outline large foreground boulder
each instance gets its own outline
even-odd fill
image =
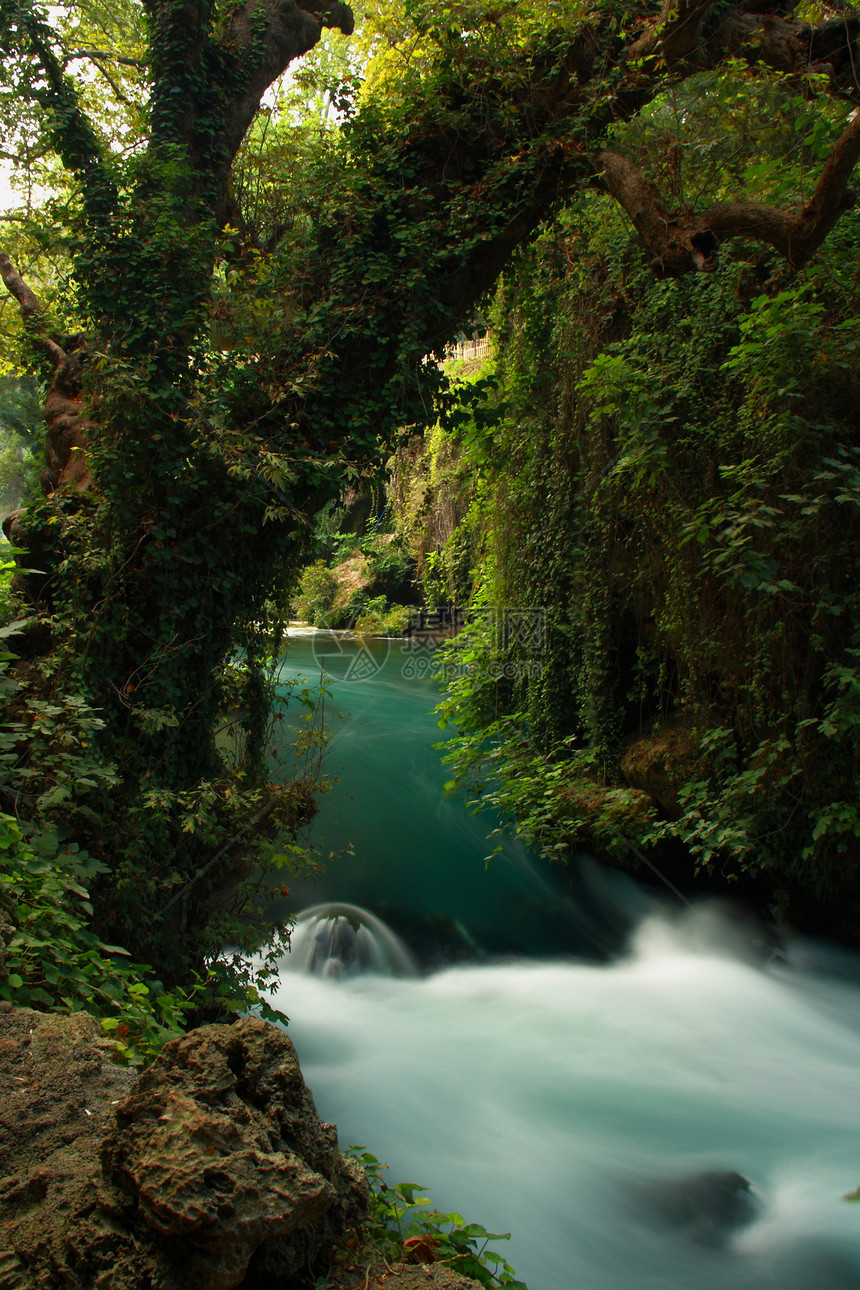
[[[229,1290],[233,1287],[287,1290],[313,1283],[311,1274],[367,1212],[367,1188],[359,1166],[339,1153],[334,1127],[320,1122],[288,1036],[256,1018],[202,1027],[167,1045],[155,1063],[138,1078],[116,1067],[96,1023],[85,1016],[59,1017],[20,1010],[0,1015],[0,1290],[45,1290],[59,1286],[82,1290]]]

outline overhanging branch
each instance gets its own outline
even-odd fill
[[[36,295],[18,272],[7,254],[0,252],[0,276],[9,292],[17,302],[22,319],[38,344],[45,350],[55,363],[59,363],[65,356],[63,349],[52,339],[43,333],[41,326],[44,322],[44,313]]]
[[[648,76],[684,77],[697,70],[712,69],[731,56],[782,73],[802,75],[809,72],[824,73],[832,88],[860,102],[860,63],[857,56],[860,14],[847,4],[840,15],[814,24],[793,18],[796,0],[745,0],[725,6],[717,0],[662,0],[661,12],[629,47],[623,61]]]
[[[632,61],[643,60],[658,56],[667,69],[673,69],[679,64],[702,50],[702,29],[706,21],[717,6],[718,0],[663,0],[661,11],[657,19],[648,24],[644,32],[630,48],[628,57]]]
[[[854,112],[846,130],[836,143],[824,167],[811,199],[800,210],[790,211],[760,202],[733,202],[717,204],[700,213],[674,211],[664,197],[631,160],[609,151],[601,151],[595,159],[604,189],[624,208],[646,248],[654,256],[654,269],[668,277],[713,267],[720,243],[727,238],[741,237],[771,244],[796,270],[806,264],[843,214],[855,204],[856,192],[847,183],[860,156],[860,112]]]
[[[301,6],[291,0],[267,0],[268,23],[262,38],[259,31],[259,0],[246,0],[245,4],[233,14],[225,39],[220,43],[237,48],[245,66],[245,82],[242,90],[228,106],[225,115],[226,137],[225,141],[230,160],[234,157],[258,109],[263,94],[295,59],[309,52],[318,43],[324,28],[335,28],[348,35],[354,30],[354,16],[348,4],[309,0]]]
[[[318,42],[325,27],[335,27],[348,34],[355,28],[352,12],[347,4],[311,0],[300,6],[292,0],[248,0],[228,9],[223,18],[214,22],[209,7],[190,0],[175,5],[163,0],[146,0],[155,34],[152,41],[154,90],[150,106],[150,150],[156,154],[164,147],[171,156],[178,145],[183,149],[190,172],[189,207],[197,202],[208,217],[223,225],[228,216],[228,176],[231,163],[260,106],[261,97],[293,60],[309,52]]]
[[[146,70],[148,64],[144,60],[121,56],[110,51],[94,49],[81,49],[67,52],[62,61],[64,67],[76,60],[90,60],[94,61],[103,60],[111,61],[123,66],[128,66],[140,70]]]

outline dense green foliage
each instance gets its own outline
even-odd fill
[[[833,908],[856,879],[860,833],[858,802],[857,533],[860,478],[856,225],[846,223],[813,269],[795,276],[749,256],[728,257],[706,277],[655,281],[604,203],[591,200],[546,234],[501,287],[496,306],[497,406],[504,405],[501,452],[492,464],[471,434],[485,519],[473,602],[531,610],[541,627],[535,640],[489,630],[487,617],[478,614],[447,654],[452,686],[442,710],[463,732],[452,756],[458,772],[519,821],[521,832],[552,855],[587,846],[637,868],[637,849],[666,862],[668,842],[682,842],[699,869],[760,879],[762,891],[801,917],[810,898]]]
[[[431,1202],[422,1185],[409,1183],[389,1184],[384,1177],[385,1166],[376,1157],[360,1148],[350,1149],[365,1171],[371,1191],[371,1211],[363,1235],[375,1254],[382,1256],[386,1263],[402,1260],[421,1263],[440,1262],[491,1290],[501,1286],[513,1290],[527,1290],[505,1258],[490,1247],[490,1242],[510,1239],[510,1234],[491,1233],[480,1224],[468,1222],[458,1213],[443,1213],[430,1208]]]
[[[288,163],[307,168],[306,206],[264,260],[252,243],[241,249],[230,226],[221,239],[209,215],[217,167],[192,173],[177,151],[182,125],[170,105],[188,71],[183,24],[166,19],[153,34],[153,56],[161,74],[152,102],[150,147],[127,164],[103,151],[69,90],[58,91],[53,140],[83,184],[73,246],[76,322],[98,342],[88,369],[91,406],[97,414],[88,453],[98,492],[53,496],[26,516],[27,545],[54,574],[37,588],[39,624],[51,631],[51,654],[35,664],[13,700],[19,738],[29,738],[42,704],[61,706],[70,692],[102,716],[93,740],[111,781],[69,776],[63,782],[64,826],[87,851],[106,859],[93,890],[98,926],[176,980],[241,931],[228,921],[220,892],[259,855],[263,828],[293,832],[311,810],[312,780],[271,784],[266,754],[272,698],[270,621],[310,542],[309,515],[370,464],[400,421],[418,418],[438,375],[419,362],[444,311],[434,295],[431,260],[448,266],[452,248],[439,242],[436,210],[410,220],[409,237],[391,235],[404,219],[402,186],[424,128],[401,133],[405,110],[372,105],[344,131],[311,141]],[[39,59],[56,72],[50,29],[26,14],[10,27],[13,42],[35,41]],[[223,714],[232,707],[240,714],[242,759],[227,765],[217,738]],[[487,217],[476,207],[461,210],[462,240],[452,259],[462,264]],[[30,795],[28,814],[39,831],[45,795]],[[38,745],[30,738],[25,757],[32,764]],[[39,763],[32,773],[50,778],[50,768]]]
[[[299,580],[293,602],[297,617],[320,628],[349,629],[377,635],[400,636],[408,624],[417,595],[414,563],[400,539],[390,532],[383,516],[377,518],[363,534],[355,531],[338,532],[336,525],[347,520],[342,507],[329,507],[322,513],[310,555],[319,557],[305,567]],[[359,529],[368,527],[359,520]]]
[[[0,377],[0,514],[4,514],[19,506],[29,490],[35,492],[38,449],[41,443],[42,427],[38,391],[33,381],[8,375]]]
[[[115,1041],[120,1055],[137,1064],[183,1030],[183,1017],[193,1006],[193,991],[184,997],[168,994],[146,966],[131,962],[124,948],[102,943],[87,926],[92,913],[88,887],[103,866],[72,843],[41,855],[23,841],[21,830],[12,816],[0,817],[0,916],[8,971],[0,984],[0,997],[24,1006],[87,1011],[100,1018],[104,1029]]]

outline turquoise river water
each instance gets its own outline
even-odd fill
[[[283,677],[317,677],[324,652],[334,679],[330,705],[349,715],[335,721],[328,768],[338,779],[311,832],[324,850],[352,843],[355,852],[292,893],[295,908],[349,901],[346,933],[359,924],[376,970],[353,971],[362,953],[320,930],[335,923],[307,917],[276,992],[320,1112],[338,1125],[342,1144],[361,1144],[390,1165],[390,1178],[430,1186],[435,1205],[514,1236],[503,1251],[532,1290],[853,1290],[860,1285],[860,1206],[843,1199],[860,1181],[860,957],[825,944],[767,936],[748,918],[716,903],[691,908],[586,861],[571,872],[550,870],[511,841],[486,868],[488,822],[442,792],[447,773],[436,750],[435,690],[399,642],[350,645],[306,634],[293,639]],[[405,939],[404,959],[393,952],[373,916],[379,916]]]

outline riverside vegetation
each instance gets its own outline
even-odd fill
[[[858,800],[858,615],[856,565],[860,451],[858,438],[856,225],[846,225],[805,273],[788,273],[765,256],[730,255],[704,280],[656,280],[644,270],[631,239],[598,198],[542,236],[496,297],[497,359],[489,390],[490,430],[469,420],[449,437],[469,486],[460,522],[435,557],[449,597],[480,606],[530,607],[540,620],[537,646],[480,613],[448,649],[446,662],[452,682],[441,712],[459,730],[450,749],[456,776],[514,819],[527,840],[550,857],[589,848],[647,877],[643,854],[684,884],[695,875],[742,886],[761,903],[801,924],[857,941]],[[465,575],[462,552],[475,552]]]
[[[441,723],[456,728],[446,747],[456,787],[507,817],[527,843],[555,861],[580,848],[651,879],[649,860],[682,885],[741,886],[748,897],[780,916],[856,943],[860,930],[856,890],[860,809],[856,796],[858,714],[856,529],[860,490],[860,444],[857,440],[857,227],[847,221],[806,271],[792,272],[766,255],[731,248],[705,278],[655,278],[631,232],[604,196],[594,193],[558,218],[503,277],[488,310],[494,333],[492,357],[470,367],[446,364],[452,391],[444,420],[404,442],[390,462],[386,502],[392,541],[415,562],[413,601],[467,610],[467,626],[440,654]],[[305,572],[302,589],[326,583],[327,607],[336,596],[336,574],[320,561]],[[654,121],[648,147],[666,148],[667,121]],[[776,138],[770,160],[773,173],[792,172]],[[736,158],[741,145],[727,133],[721,144]]]

